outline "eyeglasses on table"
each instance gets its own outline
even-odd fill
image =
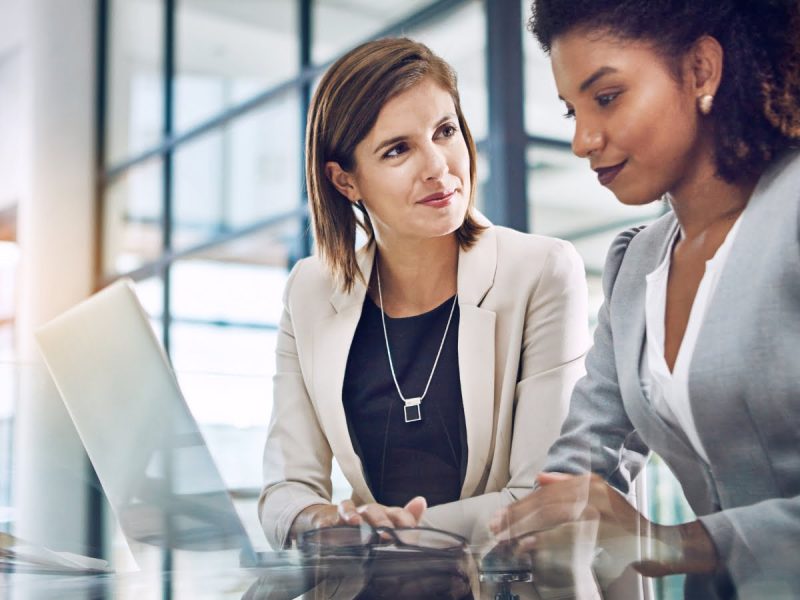
[[[363,556],[373,549],[389,546],[405,550],[446,555],[462,553],[468,549],[467,540],[456,534],[431,528],[405,528],[375,527],[365,524],[360,525],[341,525],[307,531],[301,537],[298,547],[305,555],[328,556]]]

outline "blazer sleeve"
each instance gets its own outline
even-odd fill
[[[426,511],[423,520],[424,525],[456,532],[477,544],[490,540],[488,522],[497,510],[529,493],[544,462],[547,450],[556,438],[567,411],[572,388],[584,371],[583,360],[588,342],[587,329],[587,289],[583,261],[571,244],[558,240],[548,253],[541,276],[528,302],[526,310],[518,377],[514,397],[513,429],[509,459],[509,480],[501,490],[434,507]]]
[[[797,549],[800,538],[800,495],[795,497],[770,499],[751,505],[722,510],[699,518],[713,540],[721,561],[733,581],[740,598],[785,598],[794,597],[800,587],[800,572],[798,565]]]
[[[301,260],[294,268],[287,282],[283,298],[284,307],[279,326],[276,353],[276,370],[273,382],[273,406],[263,458],[263,487],[258,504],[260,521],[270,545],[277,549],[290,545],[289,532],[296,516],[310,505],[331,503],[331,477],[332,451],[321,428],[302,375],[290,306],[291,289],[303,264]]]
[[[599,310],[593,345],[586,357],[586,375],[578,381],[572,395],[569,412],[560,436],[550,450],[544,470],[552,472],[575,473],[593,472],[602,476],[612,485],[624,493],[628,492],[629,485],[645,463],[649,450],[636,433],[624,409],[616,369],[612,329],[610,323],[611,299],[616,279],[629,244],[641,228],[633,228],[620,233],[610,247],[603,273],[604,302]]]

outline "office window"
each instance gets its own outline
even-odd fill
[[[299,67],[299,44],[297,38],[297,3],[292,0],[272,0],[268,2],[217,0],[180,0],[176,5],[176,37],[175,126],[178,131],[191,127],[264,90],[294,76]]]
[[[272,405],[272,379],[275,367],[275,349],[282,308],[281,296],[288,274],[289,254],[298,234],[296,219],[287,219],[283,224],[189,256],[175,262],[170,271],[171,297],[169,311],[171,315],[170,342],[172,362],[191,410],[202,428],[226,482],[233,489],[245,489],[256,495],[261,479],[261,454]]]
[[[313,24],[312,58],[315,64],[322,64],[334,60],[349,49],[359,43],[375,36],[387,27],[409,16],[428,5],[433,4],[433,0],[407,0],[403,2],[375,2],[371,0],[314,0],[312,18]]]
[[[564,104],[559,100],[548,57],[544,53],[531,33],[525,28],[523,34],[523,44],[525,56],[524,80],[525,84],[525,129],[529,135],[567,142],[572,142],[573,121],[563,118],[565,111]],[[526,20],[530,15],[530,1],[523,0],[523,9]],[[522,24],[526,27],[527,23]]]
[[[227,162],[230,170],[226,224],[229,228],[235,229],[297,209],[302,201],[302,178],[303,134],[301,123],[300,99],[297,92],[291,91],[275,96],[263,106],[233,122],[229,128],[230,145],[227,151],[229,157]]]
[[[173,247],[179,251],[266,219],[298,209],[301,199],[301,133],[299,99],[295,92],[287,92],[273,97],[264,105],[227,125],[191,140],[177,149],[174,158],[174,188]]]
[[[164,47],[163,40],[164,24],[162,0],[108,0],[109,12],[109,42],[107,60],[107,95],[105,131],[107,164],[114,164],[147,149],[160,141],[164,125],[163,114],[164,97],[163,74]]]
[[[409,30],[408,36],[427,45],[432,51],[444,58],[454,69],[458,76],[458,85],[463,109],[475,141],[483,139],[487,134],[488,104],[486,73],[486,21],[483,1],[471,0],[423,25]]]
[[[105,191],[102,214],[102,276],[108,277],[129,272],[158,259],[163,251],[163,163],[161,159],[152,159],[124,172],[111,182]]]

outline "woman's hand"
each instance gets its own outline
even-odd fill
[[[540,487],[521,500],[499,511],[489,525],[498,540],[513,540],[516,551],[537,554],[550,554],[571,547],[577,551],[593,545],[591,554],[595,559],[595,567],[602,568],[610,575],[631,564],[645,576],[659,576],[674,573],[709,573],[714,571],[718,561],[714,545],[705,529],[699,521],[676,526],[663,526],[652,523],[642,515],[618,492],[597,475],[570,475],[555,473],[541,473],[537,478]]]
[[[526,538],[525,544],[536,544],[532,534],[545,531],[566,523],[590,519],[598,519],[608,532],[637,534],[648,526],[650,522],[641,515],[615,490],[596,474],[572,475],[557,473],[541,473],[536,477],[540,487],[521,500],[497,512],[489,526],[498,539]]]
[[[304,532],[332,526],[345,524],[338,513],[337,506],[330,504],[319,504],[309,506],[300,512],[294,520],[291,527],[290,537],[298,541]]]
[[[570,475],[555,473],[541,473],[537,478],[540,487],[523,499],[499,511],[489,526],[499,541],[514,540],[515,551],[533,553],[535,562],[541,564],[546,556],[570,564],[575,556],[581,556],[590,563],[601,555],[608,578],[615,578],[627,565],[638,563],[643,557],[643,550],[654,550],[652,562],[677,558],[681,548],[670,548],[656,537],[657,528],[631,506],[625,498],[597,475]]]
[[[418,496],[409,501],[404,507],[389,507],[376,503],[370,503],[356,507],[352,500],[345,500],[338,506],[338,513],[344,524],[355,525],[366,523],[374,527],[407,528],[417,527],[427,506],[425,498]]]
[[[341,525],[358,525],[366,523],[375,527],[417,527],[427,506],[425,498],[419,496],[414,498],[403,507],[389,507],[376,503],[367,504],[356,507],[352,500],[345,500],[338,505],[326,504],[312,505],[301,511],[295,519],[291,531],[292,538],[297,539],[305,532],[316,529]]]

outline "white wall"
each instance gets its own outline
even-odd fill
[[[21,94],[21,9],[22,3],[18,0],[0,0],[0,133],[0,207],[0,211],[17,203],[21,182],[19,176],[19,161]]]
[[[20,248],[19,294],[16,320],[20,369],[19,394],[16,405],[13,494],[17,510],[14,531],[21,536],[57,549],[81,551],[85,534],[86,496],[84,483],[86,476],[84,452],[67,413],[41,367],[34,366],[38,359],[32,332],[40,325],[85,297],[92,291],[94,242],[93,155],[95,32],[95,0],[2,0],[1,22],[19,33],[15,51],[19,58],[19,114],[12,117],[19,122],[18,164],[19,178],[18,240]],[[17,22],[9,25],[4,15],[16,15]]]
[[[4,55],[9,49],[15,47],[20,43],[22,35],[21,29],[22,13],[22,8],[25,3],[21,0],[0,0],[0,56]]]
[[[38,356],[31,339],[33,330],[89,294],[93,286],[94,219],[93,163],[94,159],[95,67],[95,20],[93,0],[16,0],[23,4],[22,83],[21,198],[18,221],[18,236],[22,253],[20,303],[18,315],[19,355],[22,360],[30,360]]]

